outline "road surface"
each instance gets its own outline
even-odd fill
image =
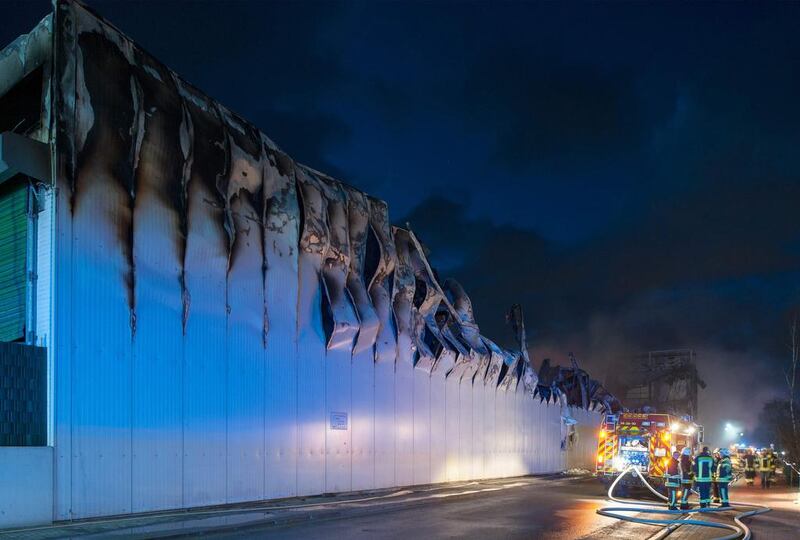
[[[316,539],[376,540],[391,539],[415,540],[425,538],[580,540],[647,540],[659,532],[659,527],[622,522],[597,515],[595,511],[607,504],[603,487],[592,477],[551,476],[456,483],[333,496],[302,498],[235,507],[225,507],[188,512],[91,521],[24,531],[0,532],[0,539],[40,540],[55,538],[168,538],[201,536],[216,539]],[[794,503],[798,495],[784,487],[766,491],[736,486],[732,491],[732,500],[747,500],[772,505],[775,511],[750,521],[755,539],[786,540],[800,538],[800,504]],[[668,539],[709,540],[722,535],[724,531],[679,527]]]

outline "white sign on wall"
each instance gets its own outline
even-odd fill
[[[330,429],[335,430],[348,430],[348,417],[347,413],[341,412],[332,412],[330,415]]]

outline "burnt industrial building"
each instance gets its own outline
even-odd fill
[[[0,459],[0,527],[335,492],[559,471],[569,463],[594,462],[594,428],[612,399],[594,381],[587,395],[577,374],[562,393],[557,379],[547,381],[547,399],[538,399],[537,373],[525,353],[524,337],[516,350],[504,349],[479,332],[468,295],[456,281],[438,279],[413,231],[391,226],[386,203],[297,162],[251,124],[182,79],[79,2],[57,0],[52,14],[0,53],[0,334],[2,363],[9,391],[3,400],[4,411],[25,402],[25,409],[7,422]],[[577,422],[585,436],[563,445],[564,417]]]

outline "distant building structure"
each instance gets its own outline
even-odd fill
[[[678,415],[689,415],[696,419],[698,415],[698,391],[706,387],[706,383],[699,377],[696,365],[696,352],[691,349],[674,349],[647,352],[624,360],[614,371],[617,377],[613,384],[612,388],[629,410],[641,410],[648,407],[655,411]]]

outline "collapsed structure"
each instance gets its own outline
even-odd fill
[[[60,520],[393,486],[557,471],[581,457],[593,464],[594,437],[566,449],[562,443],[564,417],[593,429],[601,412],[616,405],[585,372],[553,378],[544,366],[538,377],[528,358],[520,312],[516,321],[520,350],[504,349],[479,332],[468,295],[456,280],[439,281],[413,231],[391,226],[386,203],[294,161],[254,126],[191,86],[80,3],[57,0],[54,13],[0,55],[0,105],[21,83],[39,89],[13,108],[23,118],[6,118],[2,145],[0,180],[37,203],[27,211],[28,250],[39,255],[30,263],[23,314],[9,323],[8,337],[47,348],[49,381],[47,440],[53,451],[41,454],[35,477],[25,479],[26,493],[0,503],[35,512],[28,521]],[[532,398],[537,394],[558,406],[547,406]],[[6,454],[5,466],[13,470],[14,455]]]

